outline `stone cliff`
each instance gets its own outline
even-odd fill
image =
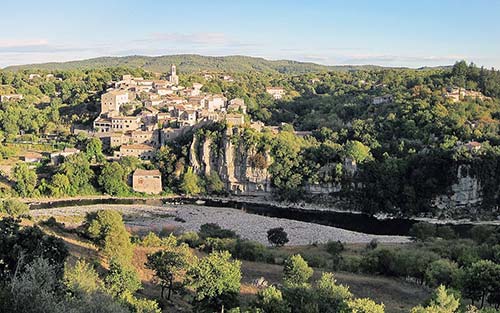
[[[190,147],[189,160],[190,166],[199,174],[208,175],[214,171],[218,174],[225,185],[228,192],[238,195],[246,195],[263,196],[271,193],[270,175],[267,168],[272,161],[268,151],[260,152],[252,145],[248,146],[245,142],[238,140],[240,134],[237,128],[233,129],[229,128],[221,134],[220,138],[215,139],[209,136],[194,136]],[[259,162],[255,162],[256,159],[263,159]]]
[[[474,213],[481,205],[483,199],[482,188],[481,184],[478,178],[474,177],[470,174],[470,167],[466,165],[459,165],[457,172],[457,182],[450,186],[448,194],[438,196],[433,199],[432,206],[439,211],[443,211],[454,212],[456,215],[460,211],[467,213]]]
[[[272,162],[270,151],[258,151],[257,147],[243,141],[241,129],[235,128],[228,128],[218,133],[209,135],[202,134],[194,135],[189,151],[189,165],[200,175],[207,176],[214,172],[218,174],[229,193],[236,195],[261,196],[269,196],[272,190],[271,181],[271,176],[268,169]],[[448,214],[456,216],[476,213],[481,207],[483,196],[480,180],[472,175],[468,165],[458,165],[457,178],[455,183],[448,187],[448,193],[434,197],[429,205],[437,215]],[[356,182],[355,175],[358,170],[355,161],[346,158],[343,165],[345,175],[350,179],[348,184],[337,183],[323,184],[308,184],[303,188],[304,194],[314,197],[327,197],[325,199],[338,200],[341,193],[347,188],[362,188],[362,182]]]

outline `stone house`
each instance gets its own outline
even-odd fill
[[[209,112],[218,111],[225,107],[225,104],[227,100],[224,96],[220,95],[210,95],[206,97],[205,98],[205,107]]]
[[[227,109],[229,111],[240,111],[244,114],[246,114],[246,109],[247,109],[243,99],[239,98],[235,98],[235,99],[230,100]]]
[[[226,113],[225,119],[226,123],[230,126],[240,126],[244,124],[245,122],[244,115],[239,113],[228,113],[227,115]]]
[[[41,154],[37,152],[29,151],[30,152],[26,152],[21,158],[21,160],[27,163],[34,163],[41,162],[43,158],[42,154]]]
[[[284,88],[280,87],[266,87],[266,92],[272,96],[276,100],[280,100],[284,96],[286,92]]]
[[[374,97],[372,100],[372,104],[376,105],[381,104],[389,103],[393,101],[393,96],[391,95],[382,95],[384,96]]]
[[[136,169],[132,176],[132,186],[133,190],[137,192],[141,192],[151,194],[158,194],[162,192],[162,185],[161,174],[159,170],[150,170]]]
[[[125,90],[112,90],[108,92],[101,95],[101,114],[108,114],[110,113],[119,114],[120,108],[123,104],[129,103],[129,93]]]
[[[8,94],[4,95],[0,95],[0,102],[15,101],[19,101],[23,99],[23,95],[21,94]]]
[[[120,146],[120,147],[119,151],[115,151],[114,156],[116,157],[120,157],[131,156],[139,158],[143,160],[151,160],[154,156],[155,152],[155,148],[153,146],[146,144],[127,144]]]
[[[111,118],[111,126],[112,130],[117,131],[126,131],[130,130],[131,131],[139,129],[141,126],[141,117],[139,116],[117,116]]]

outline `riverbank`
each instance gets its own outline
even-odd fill
[[[47,218],[51,216],[68,217],[83,217],[86,213],[102,209],[114,209],[123,213],[126,225],[133,231],[139,231],[160,230],[164,228],[179,231],[197,231],[202,224],[209,223],[218,223],[221,227],[233,230],[243,238],[260,242],[267,245],[267,229],[278,227],[283,227],[288,234],[290,240],[289,245],[307,245],[315,242],[324,243],[330,240],[338,240],[345,243],[367,243],[374,239],[386,243],[402,243],[409,242],[409,238],[404,236],[375,235],[356,232],[334,227],[286,219],[249,214],[242,211],[229,208],[186,204],[167,204],[163,206],[98,204],[87,206],[32,210],[30,214],[36,218]]]
[[[99,202],[103,204],[136,204],[161,205],[165,202],[170,203],[182,202],[193,203],[197,202],[202,203],[206,202],[217,203],[224,207],[229,203],[237,204],[242,206],[249,205],[259,205],[284,209],[291,209],[316,212],[328,212],[343,213],[359,215],[368,215],[358,210],[351,210],[339,209],[338,207],[321,204],[303,202],[295,203],[277,201],[270,198],[262,197],[240,196],[216,197],[188,197],[180,195],[170,194],[172,195],[153,196],[155,195],[139,197],[135,196],[127,197],[115,197],[107,195],[98,195],[58,198],[48,198],[22,199],[22,201],[35,208],[48,206],[55,207],[78,205],[90,205]],[[393,216],[381,213],[373,215],[373,219],[382,220],[402,219],[426,222],[436,224],[450,224],[455,225],[466,224],[477,225],[481,224],[486,225],[495,225],[500,226],[500,214],[497,220],[473,220],[465,218],[459,219],[411,216],[407,217]]]

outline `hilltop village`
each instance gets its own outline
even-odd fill
[[[120,81],[112,82],[113,87],[101,96],[101,107],[99,116],[93,123],[93,131],[91,135],[101,139],[105,147],[117,148],[114,154],[115,157],[134,156],[144,160],[150,160],[154,154],[155,149],[175,139],[189,130],[203,125],[208,122],[223,121],[234,126],[239,126],[245,123],[246,106],[243,99],[236,98],[229,100],[221,94],[210,94],[201,91],[203,84],[195,83],[189,87],[180,86],[175,65],[172,64],[170,74],[167,80],[147,80],[129,75],[124,75]]]

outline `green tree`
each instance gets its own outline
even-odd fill
[[[179,247],[175,247],[165,250],[158,251],[152,254],[148,255],[147,260],[146,267],[153,270],[157,279],[158,283],[161,287],[161,298],[164,299],[164,292],[165,288],[168,288],[168,292],[167,299],[170,299],[175,275],[182,270],[186,270],[188,266],[194,263],[195,259],[194,255],[190,251],[187,245],[184,245]]]
[[[459,275],[459,269],[456,263],[453,262],[446,259],[439,259],[429,264],[425,273],[425,280],[428,285],[432,287],[443,285],[447,287],[454,286],[457,279]]]
[[[103,168],[101,173],[98,178],[98,182],[105,192],[111,195],[116,196],[122,196],[128,194],[129,188],[124,179],[126,178],[125,171],[123,167],[117,162],[111,162],[105,164]]]
[[[37,227],[28,227],[30,226],[21,227],[19,220],[9,217],[0,220],[0,281],[7,282],[13,277],[15,271],[22,274],[26,265],[32,263],[35,259],[40,258],[47,260],[54,269],[58,277],[62,276],[65,260],[68,255],[68,251],[63,240],[46,234]]]
[[[113,210],[101,210],[96,212],[88,213],[84,225],[85,233],[98,244],[98,245],[109,258],[113,258],[119,263],[123,265],[127,265],[131,262],[133,251],[133,247],[130,241],[130,236],[125,227],[120,213]]]
[[[318,301],[318,306],[319,312],[326,313],[330,313],[343,312],[347,311],[347,301],[352,298],[352,294],[347,286],[337,284],[333,274],[331,273],[323,273],[320,279],[317,283],[316,289]]]
[[[255,305],[258,309],[262,310],[263,313],[287,313],[290,311],[286,302],[283,298],[283,296],[280,290],[273,286],[270,286],[261,290],[257,293],[257,299]]]
[[[307,284],[313,273],[313,269],[309,267],[306,261],[301,256],[297,254],[289,257],[285,260],[283,270],[283,281],[285,285],[292,286],[302,285]]]
[[[82,153],[78,153],[73,155],[68,156],[58,169],[58,173],[65,174],[71,184],[68,187],[68,194],[73,196],[74,195],[78,195],[89,194],[93,192],[92,182],[94,178],[94,173],[90,167],[90,164],[86,156]]]
[[[26,163],[18,163],[13,169],[13,175],[15,182],[14,188],[18,194],[22,197],[28,197],[32,196],[35,190],[37,181],[37,175],[35,170],[29,168]]]
[[[475,301],[480,300],[480,308],[484,307],[484,302],[491,293],[496,293],[500,288],[500,265],[488,260],[481,260],[474,263],[469,267],[465,269],[463,280],[463,288],[462,290],[464,295],[472,300],[473,305]]]
[[[384,304],[378,304],[373,301],[373,300],[366,298],[356,298],[358,299],[347,300],[347,305],[350,311],[354,313],[384,313],[385,309],[383,308],[385,308]]]
[[[87,141],[85,149],[85,153],[89,161],[95,161],[100,163],[104,161],[105,159],[104,155],[102,151],[102,142],[99,138],[93,137]]]
[[[241,276],[241,262],[236,260],[231,260],[231,256],[229,252],[225,251],[224,252],[216,251],[203,258],[195,265],[190,268],[186,275],[186,282],[195,292],[194,304],[223,311],[225,307],[235,306],[236,298],[239,293]]]
[[[121,263],[112,258],[110,263],[110,267],[108,271],[104,280],[105,285],[108,292],[114,296],[119,297],[123,296],[127,292],[134,293],[138,290],[142,288],[141,282],[135,269],[130,265]]]
[[[188,195],[194,195],[198,194],[202,192],[200,180],[198,176],[196,175],[191,167],[189,167],[183,177],[181,183],[180,188],[182,192]]]
[[[353,159],[358,163],[362,163],[372,158],[370,151],[370,148],[366,146],[362,143],[358,141],[354,140],[353,141],[349,141],[346,143],[345,150],[346,156],[347,156]]]
[[[273,228],[268,230],[267,235],[268,242],[277,247],[279,247],[283,246],[289,241],[287,233],[286,233],[282,227],[277,227],[279,228]]]
[[[96,292],[102,288],[102,282],[99,278],[99,275],[91,265],[83,260],[78,260],[73,267],[66,266],[64,274],[64,284],[68,289],[70,291],[75,294],[78,293],[89,293]]]
[[[220,177],[217,172],[213,171],[206,177],[206,183],[207,191],[208,193],[219,194],[223,192],[224,190],[224,184],[220,178]]]
[[[51,184],[49,186],[50,194],[53,196],[58,197],[63,196],[69,193],[70,191],[70,182],[68,178],[65,174],[60,173],[56,173],[52,178]]]
[[[413,225],[412,226],[409,233],[415,240],[419,240],[424,241],[436,236],[436,226],[433,224],[428,223],[424,222],[420,222]]]
[[[432,300],[429,305],[425,307],[419,306],[412,309],[410,313],[452,313],[457,312],[460,305],[460,301],[441,284],[436,290]]]
[[[13,216],[18,216],[27,214],[29,212],[29,208],[28,204],[12,198],[10,198],[0,202],[0,213],[4,213]]]

